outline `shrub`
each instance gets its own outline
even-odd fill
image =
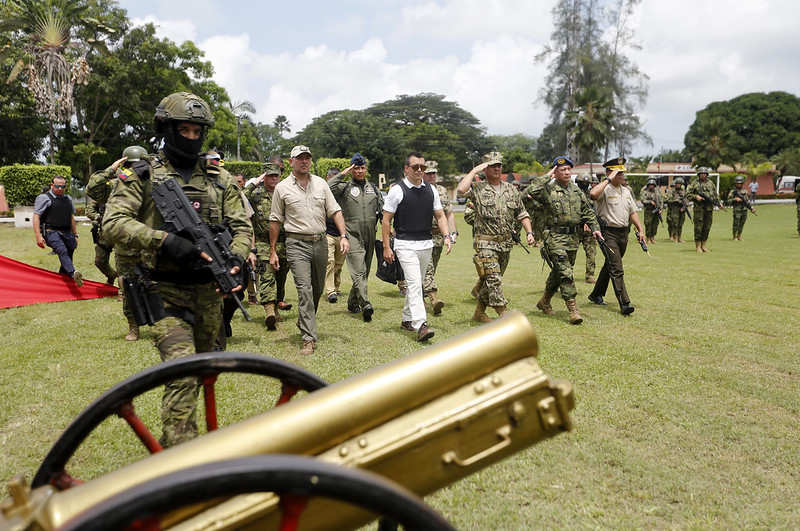
[[[70,195],[71,181],[71,167],[62,165],[32,165],[15,164],[7,166],[0,167],[0,181],[5,187],[6,198],[9,204],[22,205],[33,205],[36,197],[42,192],[42,188],[50,185],[54,177],[61,176],[66,179],[68,187],[66,193]]]
[[[262,173],[262,163],[255,161],[225,161],[224,168],[232,175],[240,171],[244,175],[246,179],[257,177]]]

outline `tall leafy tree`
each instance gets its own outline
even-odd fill
[[[43,140],[48,133],[47,121],[38,114],[33,100],[33,96],[25,87],[18,83],[7,84],[0,82],[0,129],[0,165],[6,165],[14,163],[34,163],[43,147]]]
[[[574,97],[574,107],[566,112],[566,119],[569,130],[573,137],[575,145],[583,156],[582,160],[590,160],[590,173],[594,172],[592,162],[596,148],[605,144],[612,132],[611,101],[607,92],[599,87],[588,86],[577,92]]]
[[[285,115],[278,115],[274,120],[273,125],[278,131],[281,135],[285,133],[291,133],[291,125],[288,119]]]
[[[241,136],[243,123],[252,123],[251,113],[253,115],[256,111],[254,104],[248,100],[240,100],[242,101],[229,102],[227,106],[236,119],[236,135],[237,139],[236,146],[236,154],[237,160],[241,160]]]
[[[783,149],[779,152],[771,159],[782,176],[783,175],[800,175],[800,147],[795,147],[793,148],[787,148]]]

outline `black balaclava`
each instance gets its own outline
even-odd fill
[[[177,130],[178,122],[170,122],[164,132],[164,152],[170,162],[176,166],[193,168],[197,162],[200,154],[205,137],[206,128],[204,125],[199,139],[194,140],[187,138],[180,134]]]

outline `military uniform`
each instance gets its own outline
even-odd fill
[[[117,274],[114,268],[111,267],[110,260],[113,247],[103,236],[101,229],[102,218],[105,208],[105,203],[100,203],[90,198],[86,205],[85,214],[92,222],[92,232],[93,242],[95,246],[95,258],[94,262],[99,271],[107,278],[107,284],[114,285]]]
[[[796,185],[794,190],[797,195],[795,199],[797,207],[797,228],[799,236],[800,234],[800,181],[798,181]]]
[[[586,262],[585,271],[585,283],[595,283],[596,258],[597,242],[592,232],[584,229],[580,234],[580,241],[585,253]],[[576,183],[585,195],[590,206],[593,208],[593,202],[589,195],[592,187],[591,180],[588,176],[581,176],[576,179]],[[586,183],[585,186],[581,186],[582,183]]]
[[[244,193],[254,211],[252,222],[255,239],[256,272],[258,273],[258,303],[267,307],[267,316],[272,318],[267,324],[270,329],[274,329],[274,324],[277,319],[277,303],[284,299],[284,294],[278,292],[285,284],[289,269],[286,254],[285,235],[284,230],[280,229],[276,250],[279,260],[279,268],[276,272],[269,263],[270,253],[270,225],[269,216],[271,209],[273,195],[261,184],[250,183],[245,188]],[[272,163],[279,172],[277,164]]]
[[[187,93],[177,93],[164,98],[157,108],[155,118],[156,132],[164,136],[165,146],[151,165],[141,161],[135,164],[130,176],[121,177],[107,204],[103,227],[110,240],[142,250],[142,263],[149,271],[155,290],[163,301],[165,316],[152,325],[152,336],[163,361],[211,350],[222,323],[222,294],[216,291],[217,285],[208,269],[203,267],[201,259],[185,252],[186,246],[193,248],[190,241],[161,230],[164,220],[151,195],[154,186],[173,178],[179,184],[203,221],[210,225],[227,227],[232,236],[231,251],[243,263],[251,245],[252,227],[244,208],[237,183],[224,169],[206,164],[206,160],[197,156],[205,134],[205,127],[213,125],[214,119],[209,106],[198,97]],[[196,406],[198,387],[197,378],[188,377],[166,383],[162,400],[162,445],[170,446],[197,436]],[[170,160],[181,160],[182,167],[176,167]]]
[[[706,179],[702,181],[698,179],[692,182],[687,189],[687,196],[693,200],[694,204],[694,239],[699,252],[708,252],[705,246],[713,221],[713,215],[714,205],[712,202],[718,202],[719,199],[715,185],[707,176]],[[698,201],[696,197],[700,191],[711,199],[711,201]]]
[[[726,203],[732,207],[733,219],[732,231],[734,240],[741,240],[741,234],[748,215],[748,192],[742,187],[736,187],[729,191]],[[744,178],[740,176],[735,179],[735,184],[744,183]],[[739,201],[736,200],[738,197]]]
[[[473,225],[475,254],[473,258],[481,284],[477,297],[479,301],[487,306],[498,308],[506,306],[508,302],[504,296],[502,285],[502,277],[507,267],[514,243],[511,237],[511,232],[517,220],[529,216],[522,203],[520,194],[512,185],[501,181],[498,191],[486,181],[473,183],[470,189],[463,196],[473,201],[475,216]]]
[[[668,190],[664,200],[667,206],[667,223],[670,239],[677,242],[682,242],[682,229],[686,216],[686,210],[684,204],[688,204],[686,200],[686,190],[682,187],[678,190],[673,182],[673,187]]]
[[[655,238],[660,220],[659,214],[663,208],[663,203],[660,190],[656,185],[651,189],[649,185],[644,187],[639,195],[643,206],[643,214],[645,229],[645,236],[648,241],[655,243]]]
[[[563,300],[574,303],[577,291],[573,278],[573,268],[580,243],[581,235],[584,231],[584,225],[588,225],[592,232],[599,231],[596,216],[585,194],[571,181],[564,186],[557,180],[551,183],[550,175],[545,175],[534,179],[525,192],[543,205],[547,227],[544,232],[543,255],[548,257],[551,271],[546,281],[544,297],[537,306],[545,313],[554,314],[548,301],[559,289]],[[555,160],[555,166],[573,165],[568,159],[562,157]],[[571,304],[567,304],[572,315]]]
[[[368,282],[371,265],[375,252],[376,226],[383,209],[383,199],[376,187],[365,179],[360,182],[354,179],[343,180],[341,173],[327,182],[331,192],[341,207],[345,222],[350,248],[346,256],[347,265],[352,279],[352,284],[347,303],[349,309],[358,307],[363,311],[368,304],[371,308],[368,295]]]

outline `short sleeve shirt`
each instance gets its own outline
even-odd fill
[[[609,183],[605,188],[600,196],[596,201],[597,216],[606,219],[607,226],[616,228],[627,227],[630,222],[630,217],[632,213],[636,211],[636,204],[630,191],[624,186],[616,187]]]
[[[296,177],[292,174],[277,185],[274,191],[269,219],[283,224],[285,231],[306,235],[316,235],[325,233],[326,229],[325,220],[336,212],[341,210],[325,180],[313,174],[309,174],[309,179],[305,191],[297,182]]]

